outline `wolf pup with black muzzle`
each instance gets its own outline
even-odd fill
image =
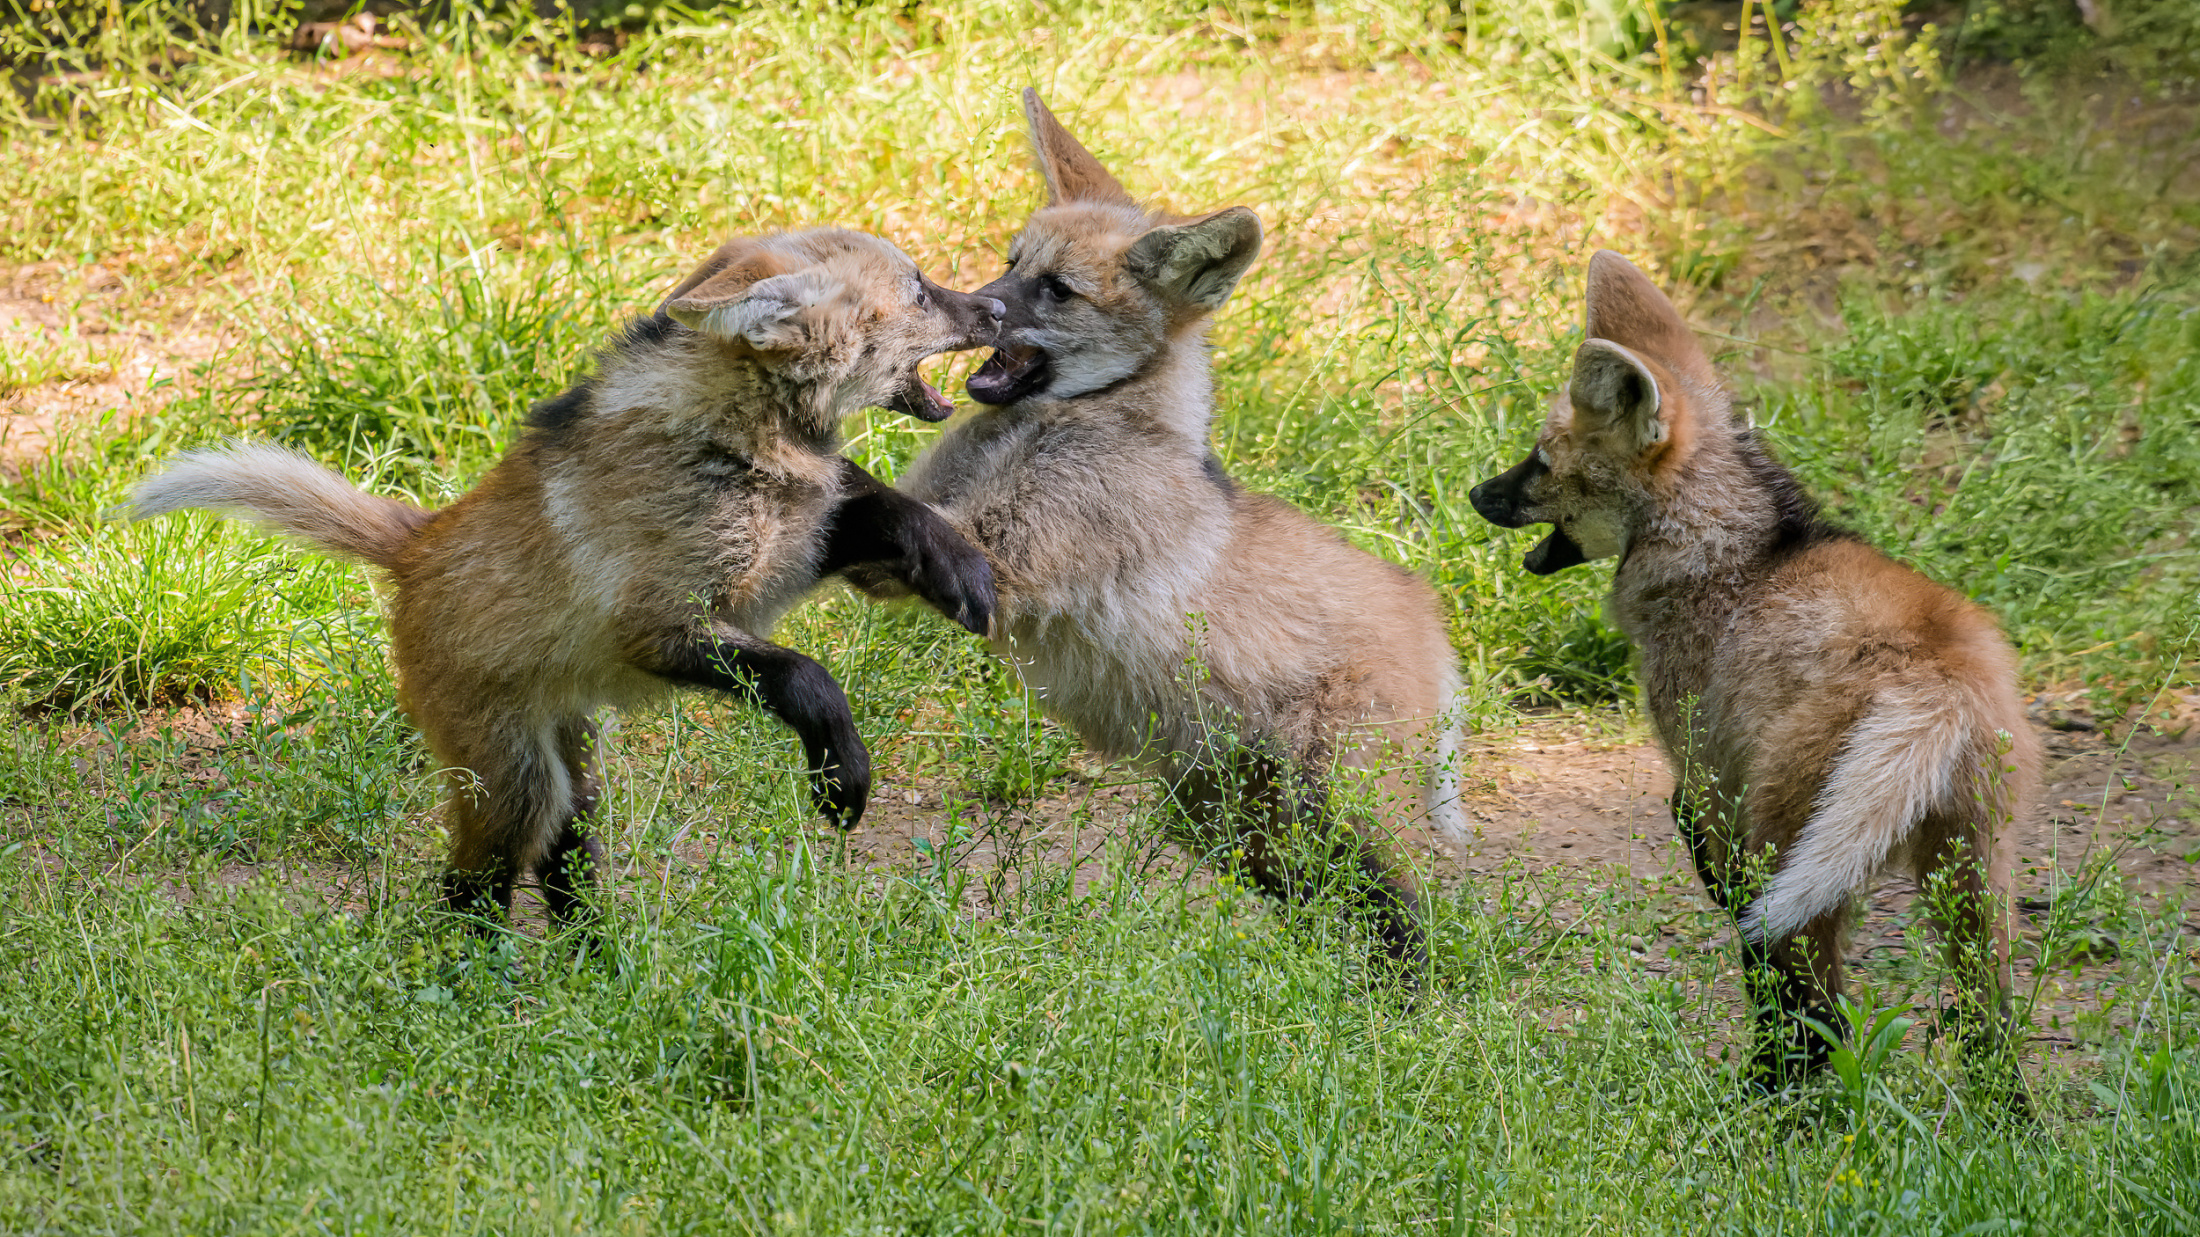
[[[1011,246],[1008,272],[979,292],[1008,306],[1001,343],[966,385],[983,408],[949,427],[899,480],[985,548],[1001,581],[1001,609],[989,642],[1034,692],[1041,707],[1105,757],[1130,759],[1167,782],[1194,849],[1234,851],[1261,891],[1299,901],[1326,887],[1358,887],[1357,904],[1379,937],[1384,969],[1410,979],[1422,972],[1426,952],[1414,876],[1395,851],[1398,832],[1464,836],[1448,761],[1454,740],[1446,715],[1456,686],[1455,660],[1437,596],[1413,574],[1362,551],[1281,500],[1243,490],[1225,473],[1208,443],[1214,410],[1206,327],[1260,251],[1261,223],[1243,207],[1183,218],[1141,207],[1027,89],[1022,99],[1049,204],[1031,217]],[[1346,808],[1337,767],[1360,769],[1388,808]]]
[[[446,901],[455,909],[508,908],[515,881],[535,872],[554,918],[571,918],[603,852],[587,829],[600,792],[597,711],[635,705],[682,684],[728,692],[773,712],[802,739],[817,807],[832,821],[852,827],[866,808],[871,767],[841,688],[817,662],[767,639],[779,619],[824,578],[858,563],[899,583],[975,633],[987,632],[997,598],[985,557],[927,506],[884,486],[837,453],[842,418],[868,405],[940,421],[953,406],[917,372],[925,358],[995,342],[1005,310],[998,301],[939,288],[891,243],[855,232],[821,229],[729,241],[601,353],[599,374],[533,409],[519,443],[465,496],[436,512],[369,495],[307,458],[273,445],[235,445],[185,454],[135,488],[130,513],[140,519],[194,506],[245,513],[333,554],[363,560],[391,574],[390,634],[401,702],[448,773]]]
[[[2009,1015],[2008,920],[2014,815],[2025,805],[2039,759],[2016,689],[2015,656],[1991,614],[1819,518],[1815,504],[1735,413],[1696,337],[1664,295],[1622,256],[1603,250],[1588,265],[1586,331],[1566,394],[1557,400],[1529,457],[1470,492],[1476,511],[1500,527],[1554,526],[1523,561],[1537,575],[1604,558],[1619,559],[1608,606],[1617,624],[1639,649],[1647,704],[1677,782],[1671,807],[1708,892],[1739,923],[1760,1029],[1754,1076],[1769,1085],[1823,1065],[1832,1047],[1800,1019],[1834,1025],[1851,900],[1888,866],[1914,873],[1981,1024],[1973,1044],[2000,1057]],[[1751,867],[1770,876],[1755,889]]]

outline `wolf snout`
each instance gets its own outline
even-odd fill
[[[1507,528],[1520,528],[1526,523],[1519,516],[1518,496],[1504,491],[1500,484],[1503,478],[1493,478],[1474,486],[1469,493],[1470,502],[1477,513],[1488,522]]]
[[[1008,312],[1006,304],[999,299],[981,294],[971,294],[967,298],[978,326],[995,334],[1000,330]]]
[[[971,348],[992,344],[999,336],[1008,311],[1006,305],[998,299],[987,295],[955,292],[943,289],[941,295],[951,313],[951,320],[959,332],[956,349]]]
[[[1547,471],[1535,452],[1531,452],[1526,458],[1512,468],[1473,487],[1469,495],[1471,505],[1485,520],[1505,528],[1519,528],[1536,521],[1525,517],[1522,510],[1528,506],[1526,490]]]

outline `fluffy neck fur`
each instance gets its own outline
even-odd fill
[[[645,318],[629,325],[624,337],[602,356],[600,375],[584,384],[585,399],[567,406],[571,396],[540,406],[528,422],[560,439],[577,430],[591,437],[640,435],[696,439],[745,456],[764,468],[791,450],[809,454],[830,454],[839,448],[841,419],[871,392],[847,389],[846,384],[800,376],[801,365],[773,366],[661,319]]]
[[[1177,329],[1134,374],[1109,387],[1066,399],[1035,397],[1003,410],[1009,419],[1039,421],[1090,416],[1098,416],[1164,429],[1185,440],[1195,463],[1206,458],[1214,408],[1212,365],[1205,337],[1210,319],[1202,317]]]
[[[1712,671],[1713,651],[1734,610],[1762,587],[1782,559],[1813,543],[1851,536],[1819,519],[1816,506],[1789,471],[1770,456],[1755,432],[1728,419],[1722,426],[1698,424],[1689,456],[1661,477],[1652,490],[1646,516],[1633,534],[1614,580],[1611,600],[1612,618],[1643,651],[1653,699],[1677,700],[1695,691]]]
[[[1655,489],[1648,513],[1632,539],[1621,571],[1713,579],[1738,571],[1762,569],[1772,560],[1812,542],[1843,534],[1820,519],[1817,505],[1784,466],[1770,455],[1756,431],[1730,421],[1716,429],[1698,428],[1688,458]]]

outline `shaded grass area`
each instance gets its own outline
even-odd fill
[[[982,283],[1040,190],[1026,166],[1011,89],[1031,81],[1129,186],[1182,210],[1249,204],[1270,228],[1266,252],[1215,328],[1220,449],[1233,470],[1430,577],[1449,601],[1477,728],[1507,726],[1527,702],[1610,705],[1633,694],[1625,645],[1597,618],[1603,568],[1536,581],[1517,567],[1529,541],[1474,518],[1465,491],[1524,450],[1577,339],[1579,265],[1595,244],[1626,249],[1674,288],[1728,365],[1744,405],[1843,522],[2002,613],[2035,683],[2090,691],[2101,716],[2194,691],[2200,385],[2191,106],[2162,85],[2039,73],[2012,84],[1947,79],[1948,59],[1888,3],[1826,3],[1708,63],[1639,8],[1534,1],[1449,22],[1393,3],[1200,9],[964,3],[665,14],[598,58],[560,28],[464,13],[355,61],[287,57],[243,26],[156,60],[166,35],[126,24],[109,55],[7,107],[0,263],[57,271],[65,321],[103,344],[211,329],[227,347],[189,383],[133,391],[1,485],[0,682],[41,711],[0,742],[1,1227],[11,1230],[1005,1232],[2189,1232],[2200,1184],[2200,1038],[2190,928],[2073,872],[2088,917],[2057,927],[2049,953],[2112,933],[2139,1015],[2103,1027],[2075,1074],[2040,1070],[2037,1124],[1983,1112],[1927,1027],[1807,1097],[1749,1102],[1721,1057],[1741,1014],[1712,996],[1733,959],[1712,947],[1656,980],[1625,959],[1653,905],[1493,876],[1436,901],[1436,983],[1414,1011],[1365,989],[1327,907],[1284,917],[1223,881],[1156,864],[1158,823],[1141,818],[1075,871],[1032,861],[1010,902],[972,903],[951,844],[903,870],[848,867],[807,821],[792,742],[753,715],[694,703],[628,723],[608,830],[626,866],[602,964],[525,931],[478,945],[428,911],[436,783],[393,705],[367,578],[206,520],[126,528],[96,518],[158,456],[238,431],[290,441],[381,490],[435,504],[461,492],[504,449],[526,408],[586,371],[588,349],[730,232],[834,222],[887,234],[947,284]],[[1005,672],[941,622],[829,596],[781,633],[845,681],[883,770],[943,780],[966,805],[1028,800],[1082,776]],[[8,329],[0,396],[13,416],[84,377],[77,339]],[[852,422],[851,455],[890,477],[929,431],[877,412]]]

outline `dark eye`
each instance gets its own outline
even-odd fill
[[[1076,295],[1064,282],[1053,274],[1040,276],[1038,283],[1040,290],[1045,297],[1056,302],[1066,301]]]
[[[928,310],[931,306],[931,300],[928,290],[920,284],[913,304],[920,310]]]

